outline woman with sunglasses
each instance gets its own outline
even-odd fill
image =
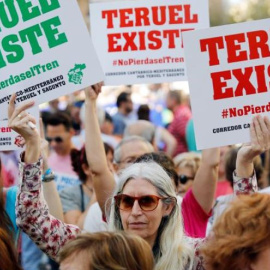
[[[142,164],[133,164],[123,172],[120,183],[117,187],[115,194],[111,201],[111,211],[109,219],[109,228],[135,232],[142,237],[151,245],[155,258],[157,270],[166,269],[170,270],[181,269],[203,269],[202,258],[196,251],[199,247],[199,242],[185,237],[182,226],[182,218],[176,202],[176,195],[171,180],[164,170],[157,164]],[[47,252],[49,256],[56,259],[61,248],[71,239],[76,237],[80,232],[78,227],[66,224],[49,215],[46,204],[40,195],[40,168],[42,161],[40,157],[39,143],[36,131],[31,129],[28,125],[18,126],[13,123],[18,114],[30,106],[29,102],[21,105],[14,111],[14,96],[10,99],[9,112],[9,123],[12,128],[23,136],[27,142],[25,156],[21,167],[22,183],[17,202],[17,222],[30,236],[43,251]],[[270,148],[270,137],[261,135],[267,131],[268,136],[270,132],[270,124],[268,119],[255,118],[251,127],[252,141],[250,145],[245,145],[238,156],[236,171],[237,187],[243,192],[253,192],[253,157]],[[86,102],[87,112],[95,114],[95,106],[87,104],[92,102],[91,95],[94,101],[101,88],[100,84],[86,90],[87,98]],[[110,188],[105,181],[94,183],[94,188],[105,186],[104,193],[111,192],[115,185],[112,179],[108,177]],[[101,169],[105,170],[106,158],[102,151],[100,156],[95,156],[95,160],[98,164],[102,163]],[[101,140],[90,143],[98,144],[99,149],[103,148]],[[34,202],[29,207],[25,202],[30,199]],[[30,216],[34,221],[29,224],[27,220]],[[100,130],[91,130],[99,135]],[[86,149],[88,149],[88,144],[86,140]],[[24,228],[27,223],[28,227]]]
[[[201,160],[201,154],[190,152],[186,153],[183,153],[178,155],[174,158],[174,162],[179,176],[179,183],[177,189],[177,193],[182,197],[184,197],[187,192],[192,188],[195,177],[196,174],[200,166]]]

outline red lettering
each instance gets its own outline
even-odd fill
[[[183,19],[180,17],[176,17],[179,16],[179,12],[177,11],[182,11],[182,5],[173,5],[168,7],[169,11],[169,18],[170,16],[169,24],[181,24],[183,23]]]
[[[102,19],[107,19],[107,26],[108,30],[109,28],[113,28],[114,27],[113,22],[113,18],[116,17],[117,17],[117,10],[106,10],[102,11]]]
[[[167,38],[168,36],[168,48],[172,49],[175,48],[175,38],[178,37],[179,37],[180,33],[179,35],[179,30],[164,30],[163,35],[164,38]]]
[[[259,31],[248,32],[247,34],[249,45],[250,50],[250,54],[249,56],[251,60],[260,58],[259,50],[260,48],[261,54],[261,55],[263,58],[268,57],[270,56],[270,51],[268,43],[267,45],[268,39],[268,35],[266,31],[261,30]]]
[[[140,42],[139,43],[140,45],[139,50],[146,50],[145,34],[145,33],[146,32],[139,32],[138,35],[139,33],[139,38]]]
[[[240,51],[239,50],[241,50],[241,45],[236,42],[242,43],[245,42],[245,37],[244,33],[240,33],[242,34],[237,34],[226,36],[225,35],[226,46],[227,44],[228,59],[228,63],[243,61],[247,60],[248,59],[246,51]],[[240,52],[238,54],[238,50]]]
[[[235,96],[243,96],[243,91],[245,90],[247,95],[256,94],[256,90],[255,88],[250,81],[250,78],[252,74],[253,70],[253,68],[252,67],[248,67],[244,69],[244,71],[243,73],[241,69],[236,69],[232,71],[233,75],[234,75],[238,82],[237,88],[236,88],[235,92]]]
[[[214,91],[214,97],[213,95],[214,100],[229,98],[232,98],[233,96],[233,88],[225,88],[223,92],[223,88],[227,86],[227,84],[226,80],[230,80],[231,78],[231,74],[230,70],[228,70],[226,71],[211,73],[212,82]],[[222,80],[223,79],[225,80]]]
[[[225,48],[224,47],[223,37],[215,37],[213,38],[204,39],[200,40],[200,45],[202,53],[203,52],[208,51],[209,57],[209,65],[211,66],[215,65],[219,65],[218,51],[216,50],[221,49]]]
[[[150,42],[154,42],[153,43],[149,43],[149,49],[153,50],[157,50],[161,48],[162,46],[162,41],[159,37],[161,36],[161,32],[159,31],[150,31],[148,34],[148,38]]]
[[[4,133],[9,132],[11,132],[11,128],[7,127],[1,127],[0,130],[0,132]]]
[[[123,33],[123,37],[125,38],[126,42],[123,48],[123,51],[129,51],[129,47],[130,48],[132,52],[133,51],[137,50],[137,47],[134,41],[134,40],[136,36],[136,32],[133,32],[129,33]]]
[[[193,17],[191,18],[191,5],[184,5],[185,22],[186,23],[197,23],[198,21],[198,14],[194,14],[192,15]]]
[[[119,10],[120,18],[120,27],[131,27],[133,26],[133,22],[129,15],[130,15],[134,12],[133,11],[130,7],[130,9],[121,9]]]
[[[118,44],[117,40],[121,39],[121,34],[117,33],[113,34],[109,34],[107,35],[108,39],[108,52],[117,52],[121,51],[121,45],[118,45],[116,44]],[[117,45],[118,46],[114,46],[116,45]]]
[[[141,7],[143,8],[136,8],[135,11],[135,15],[136,19],[135,26],[148,26],[150,25],[150,21],[148,15],[149,17],[149,9],[147,8]]]
[[[162,6],[158,7],[152,7],[152,14],[153,12],[152,16],[153,22],[155,25],[164,25],[166,22],[166,6]],[[157,11],[161,10],[160,11],[160,12]]]
[[[265,75],[265,66],[263,65],[259,66],[255,66],[255,70],[257,78],[258,86],[257,92],[260,93],[266,92],[268,91],[267,86]]]

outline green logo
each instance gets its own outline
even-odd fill
[[[83,78],[83,74],[82,70],[86,68],[86,65],[84,64],[75,64],[75,67],[74,68],[69,70],[68,74],[69,78],[69,82],[76,84],[81,84],[82,78]]]

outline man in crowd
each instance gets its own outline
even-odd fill
[[[166,102],[167,104],[167,108],[173,112],[174,116],[174,118],[172,122],[169,127],[169,130],[174,137],[176,138],[177,142],[177,146],[174,155],[175,156],[181,153],[186,152],[188,151],[187,147],[186,138],[185,139],[186,134],[186,130],[187,124],[191,117],[191,112],[189,107],[181,102],[181,96],[179,91],[170,91],[168,94]]]
[[[133,104],[131,98],[131,94],[126,92],[123,92],[118,96],[116,104],[118,108],[118,112],[113,116],[114,132],[112,132],[116,135],[122,136],[124,132],[125,128],[127,124],[131,119],[129,117],[130,114],[133,110]]]
[[[57,189],[60,190],[67,186],[76,185],[80,182],[76,174],[73,170],[71,163],[70,153],[73,146],[71,140],[74,133],[72,126],[72,122],[69,116],[62,112],[56,112],[50,116],[47,120],[47,138],[46,138],[50,145],[51,150],[48,161],[49,167],[54,171],[56,179]]]

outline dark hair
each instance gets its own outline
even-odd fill
[[[111,123],[113,122],[113,120],[109,113],[105,112],[105,121],[107,121]]]
[[[70,154],[71,158],[71,161],[73,169],[77,174],[78,175],[81,182],[84,183],[86,182],[87,178],[87,176],[84,171],[82,167],[83,164],[85,164],[89,167],[86,155],[85,146],[84,146],[80,149],[82,150],[72,149]],[[105,154],[107,155],[109,151],[110,152],[114,155],[114,151],[112,147],[106,143],[104,143]]]
[[[113,147],[112,147],[108,144],[105,142],[104,143],[105,152],[106,156],[109,152],[113,153],[111,154],[114,155],[114,151]]]
[[[240,148],[241,147],[233,147],[235,148],[231,148],[226,154],[225,159],[225,170],[226,178],[231,184],[232,187],[233,185],[233,172],[234,172],[236,168],[236,164],[237,154]],[[261,159],[258,155],[253,161],[255,173],[258,180],[261,178],[263,171],[262,162],[261,164]]]
[[[77,174],[78,175],[81,182],[85,183],[87,179],[87,175],[84,172],[82,165],[85,164],[88,166],[88,164],[86,156],[85,146],[84,146],[80,149],[82,150],[72,149],[70,154],[71,158],[71,161],[73,169]]]
[[[2,228],[0,228],[0,269],[3,270],[22,270],[18,262],[18,260],[15,248],[13,244],[12,239],[10,236],[9,232]],[[3,217],[4,216],[1,216],[1,220]]]
[[[159,164],[165,171],[172,180],[173,180],[176,187],[178,186],[178,175],[176,171],[175,165],[172,159],[163,152],[160,152],[156,153],[147,153],[137,158],[134,162],[135,163],[139,163],[153,161]]]
[[[121,92],[117,98],[117,100],[116,104],[118,108],[120,107],[123,102],[127,102],[128,100],[129,95],[130,97],[130,93],[126,92],[122,92],[122,94]]]
[[[19,266],[14,247],[13,242],[12,242],[14,238],[13,227],[12,223],[8,215],[5,210],[4,200],[4,196],[1,171],[2,173],[1,159],[0,162],[0,218],[0,252],[0,269],[3,270],[21,270],[20,266]]]
[[[150,121],[150,109],[148,105],[146,104],[142,105],[139,106],[141,107],[139,107],[137,112],[138,118],[138,120],[145,120]]]
[[[170,98],[174,99],[177,103],[178,104],[182,103],[181,102],[181,93],[177,90],[170,90],[168,94]]]
[[[58,111],[58,112],[51,114],[46,121],[46,124],[49,125],[53,126],[64,125],[65,128],[68,132],[72,127],[72,121],[70,116],[66,113]]]

